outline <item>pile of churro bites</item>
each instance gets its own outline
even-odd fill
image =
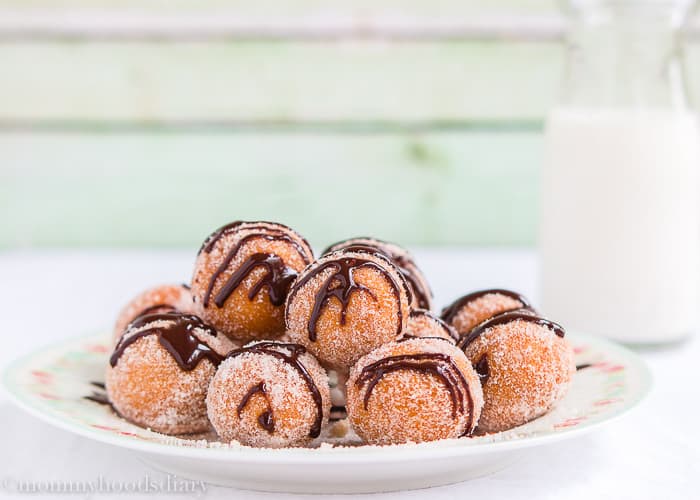
[[[561,326],[539,315],[524,296],[499,288],[469,293],[435,314],[430,285],[410,254],[400,246],[371,238],[355,238],[336,243],[316,258],[309,243],[290,227],[274,222],[235,222],[219,228],[204,241],[197,255],[190,285],[162,285],[143,292],[125,306],[116,322],[105,384],[109,400],[117,413],[135,424],[161,433],[177,435],[206,433],[213,429],[220,440],[267,448],[315,446],[329,438],[352,434],[356,443],[387,445],[465,437],[510,429],[545,414],[567,393],[575,369],[572,349]]]

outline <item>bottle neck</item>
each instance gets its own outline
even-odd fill
[[[579,2],[578,8],[571,11],[565,79],[562,100],[564,105],[573,107],[618,108],[687,108],[689,104],[682,56],[681,27],[685,18],[685,11],[672,2],[667,3],[656,1],[637,2],[628,0],[616,1],[593,1]]]

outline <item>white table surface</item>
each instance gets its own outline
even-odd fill
[[[641,352],[653,370],[654,386],[651,396],[634,413],[589,435],[534,450],[528,457],[500,473],[472,481],[426,490],[382,494],[371,497],[380,500],[397,498],[564,499],[700,499],[700,396],[698,370],[700,363],[700,342],[696,338],[677,347]],[[0,368],[19,355],[64,338],[110,328],[114,316],[121,304],[141,289],[156,283],[187,281],[193,257],[190,252],[170,251],[102,251],[82,252],[0,252],[0,312],[2,317]],[[57,480],[62,481],[136,481],[149,477],[162,480],[165,476],[140,463],[130,452],[104,445],[55,429],[15,408],[0,394],[0,498],[28,497],[15,492],[18,482]],[[415,251],[417,259],[432,282],[438,306],[469,290],[495,286],[515,288],[536,299],[536,258],[531,251],[476,250]],[[205,498],[266,499],[281,495],[229,489],[206,485]],[[55,495],[39,494],[30,498],[55,498]]]

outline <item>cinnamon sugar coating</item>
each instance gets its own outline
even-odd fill
[[[328,378],[326,372],[313,357],[299,345],[277,342],[253,342],[240,351],[239,355],[232,355],[222,362],[210,385],[207,400],[208,415],[218,435],[225,441],[237,441],[248,446],[276,448],[307,445],[318,434],[314,432],[327,425],[331,407]],[[265,347],[255,351],[255,345]],[[317,395],[312,389],[311,383],[317,389]]]
[[[425,337],[442,338],[455,344],[459,337],[455,329],[446,323],[433,313],[425,310],[418,309],[411,311],[404,334],[404,338]]]
[[[114,326],[113,333],[113,344],[117,342],[128,326],[135,319],[144,314],[159,312],[176,311],[187,313],[193,312],[193,308],[192,297],[188,288],[180,284],[168,284],[154,287],[146,290],[135,297],[124,306],[120,312]]]
[[[528,303],[503,293],[494,292],[476,296],[473,300],[464,301],[466,296],[456,300],[453,304],[445,308],[442,313],[443,319],[453,327],[455,328],[459,335],[465,335],[480,323],[498,314],[508,311],[529,307]],[[447,314],[448,310],[451,314]]]
[[[499,432],[521,425],[548,412],[568,391],[575,369],[573,351],[567,340],[555,334],[550,328],[527,321],[516,320],[508,323],[494,326],[486,330],[465,347],[465,353],[482,377],[484,405],[479,423],[478,432]]]

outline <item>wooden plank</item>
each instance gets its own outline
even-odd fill
[[[422,0],[354,0],[350,2],[343,0],[257,0],[253,2],[246,0],[38,0],[0,0],[0,8],[27,12],[46,11],[103,11],[107,10],[150,13],[159,15],[174,12],[234,12],[243,17],[257,17],[284,16],[289,19],[312,15],[340,16],[347,15],[370,17],[374,15],[389,13],[396,13],[403,16],[438,16],[465,15],[483,12],[496,13],[510,12],[527,13],[547,13],[560,10],[557,0],[433,0],[429,2]]]
[[[424,121],[523,120],[540,119],[557,94],[563,51],[558,43],[452,42],[420,42],[388,43],[377,41],[329,43],[275,42],[69,43],[0,43],[0,58],[3,62],[3,76],[0,80],[0,95],[6,96],[0,105],[0,124],[33,122],[134,122],[139,123],[246,122]]]
[[[317,247],[351,235],[369,234],[408,244],[528,244],[534,241],[540,138],[537,132],[448,132],[416,134],[217,133],[106,133],[102,134],[56,133],[1,133],[0,142],[3,160],[0,177],[0,246],[195,246],[211,228],[233,219],[269,219],[285,221],[306,234]]]

